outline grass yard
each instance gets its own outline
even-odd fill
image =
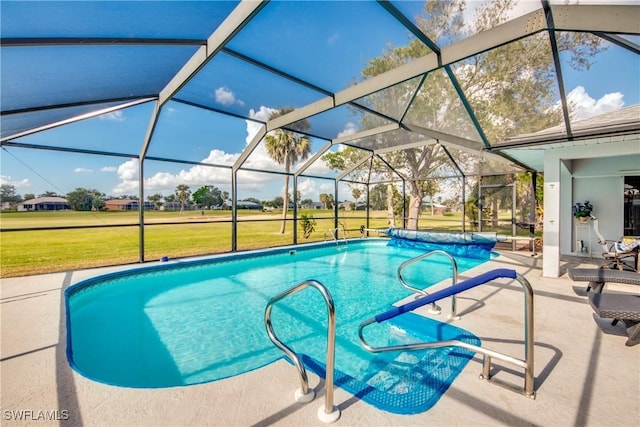
[[[139,261],[138,211],[108,212],[90,212],[60,211],[56,212],[4,212],[0,214],[0,258],[1,262],[0,277],[4,278],[120,264],[135,263]],[[158,260],[163,257],[175,258],[229,252],[232,248],[232,228],[230,211],[189,211],[182,214],[178,212],[147,211],[144,215],[145,261]],[[287,245],[293,243],[293,219],[287,221],[285,234],[280,234],[280,212],[238,211],[237,243],[238,251]],[[331,239],[334,223],[333,210],[300,210],[297,214],[313,215],[316,222],[315,231],[305,240],[298,222],[298,243],[316,242]],[[461,231],[461,214],[431,216],[427,211],[420,219],[420,228],[443,231]],[[366,211],[339,211],[340,228],[345,227],[347,238],[360,237],[360,227],[366,224]],[[389,227],[385,211],[371,212],[368,228],[383,229]],[[46,230],[47,227],[94,227]]]

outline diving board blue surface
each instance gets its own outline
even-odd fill
[[[368,366],[355,376],[348,375],[338,370],[333,373],[335,386],[342,388],[379,409],[398,414],[412,414],[426,411],[433,407],[448,389],[473,356],[471,351],[454,347],[444,347],[435,349],[378,353]],[[394,333],[389,336],[386,345],[408,344],[407,340],[414,342],[449,340],[458,340],[479,346],[481,342],[478,337],[463,329],[411,313],[386,322],[392,324]],[[325,364],[306,355],[302,355],[303,362],[307,368],[321,377],[326,378]]]

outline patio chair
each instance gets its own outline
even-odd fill
[[[604,246],[606,252],[603,252],[603,256],[608,263],[603,268],[609,267],[610,268],[617,268],[620,270],[628,269],[633,271],[637,271],[638,261],[638,251],[640,248],[640,238],[623,238],[622,241],[614,242],[610,247]],[[632,262],[629,264],[623,261],[629,258]]]
[[[640,286],[640,274],[632,271],[612,270],[597,268],[570,268],[568,271],[568,275],[573,281],[582,282],[588,282],[586,290],[587,292],[592,291],[598,293],[602,292],[606,283],[619,283],[623,284],[636,285]]]
[[[619,241],[606,240],[599,230],[599,222],[598,218],[592,215],[593,229],[598,238],[598,242],[601,246],[603,250],[602,255],[607,263],[601,267],[622,270],[627,270],[638,271],[638,259],[640,247],[640,238],[634,237],[624,237]],[[631,263],[625,262],[625,260],[631,260]]]
[[[592,308],[599,317],[605,319],[613,319],[612,323],[613,327],[622,320],[626,328],[628,339],[625,345],[632,346],[640,343],[640,295],[629,293],[603,293],[605,283],[619,283],[640,286],[640,274],[632,271],[611,270],[599,268],[573,268],[568,271],[569,277],[575,281],[588,282],[587,291],[590,304]]]
[[[613,319],[612,325],[616,325],[620,320],[625,325],[628,338],[625,344],[627,346],[633,346],[640,343],[640,295],[628,294],[619,294],[590,292],[588,297],[591,306],[597,315],[602,318],[609,319]]]

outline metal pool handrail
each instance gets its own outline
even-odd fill
[[[491,381],[491,357],[496,358],[523,368],[525,373],[523,394],[531,398],[535,398],[534,381],[534,346],[533,291],[529,282],[522,276],[513,270],[507,269],[495,269],[459,283],[453,286],[433,293],[403,305],[391,309],[366,320],[359,325],[358,334],[362,346],[370,352],[377,353],[393,351],[414,350],[436,348],[451,346],[459,347],[483,354],[483,367],[481,378]],[[381,323],[397,316],[438,300],[464,291],[491,281],[498,278],[509,278],[516,279],[522,286],[524,291],[525,305],[524,333],[525,359],[523,360],[472,344],[456,340],[448,340],[381,347],[372,347],[364,338],[363,331],[365,327],[374,323]]]
[[[340,240],[344,240],[346,246],[348,243],[346,232],[343,228],[337,227],[332,229],[328,229],[324,231],[324,241],[328,241],[327,240],[328,233],[338,246],[339,242],[339,231],[342,230],[342,239]]]
[[[453,271],[452,274],[452,285],[457,284],[457,263],[451,255],[442,250],[436,250],[420,255],[402,263],[397,270],[397,276],[402,286],[414,292],[423,296],[427,296],[430,294],[423,290],[413,287],[406,283],[402,275],[402,270],[407,267],[423,259],[425,259],[434,255],[445,255],[451,262]],[[434,301],[430,310],[431,314],[439,314],[441,311],[440,307]],[[455,293],[452,297],[452,308],[450,317],[456,317],[456,306]]]
[[[303,403],[310,402],[315,396],[315,391],[309,390],[307,373],[303,363],[298,355],[278,338],[274,332],[271,320],[271,311],[275,303],[308,287],[312,287],[318,290],[322,295],[326,303],[328,316],[327,346],[326,369],[326,380],[325,402],[324,406],[319,408],[318,412],[318,416],[321,421],[327,423],[336,421],[340,416],[340,410],[333,405],[334,375],[335,345],[335,334],[336,326],[335,305],[331,295],[326,287],[316,280],[307,280],[271,298],[267,304],[265,311],[265,324],[269,338],[279,348],[292,360],[298,372],[301,385],[300,389],[296,391],[295,396],[297,401]]]

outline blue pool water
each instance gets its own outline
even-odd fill
[[[151,388],[195,384],[237,375],[270,363],[284,356],[269,340],[264,327],[264,310],[270,298],[306,279],[315,279],[327,286],[335,301],[337,326],[336,357],[337,383],[365,400],[374,391],[395,394],[411,389],[414,380],[430,376],[411,367],[430,365],[456,373],[463,368],[469,355],[451,348],[407,353],[372,354],[361,348],[357,335],[357,327],[361,321],[381,312],[410,293],[398,283],[396,272],[401,263],[422,253],[416,250],[388,246],[384,240],[367,240],[341,245],[310,245],[294,250],[272,250],[250,256],[219,257],[206,262],[165,264],[160,268],[145,268],[88,280],[67,289],[68,354],[71,365],[84,376],[100,382],[121,386]],[[313,289],[308,289],[276,304],[272,313],[273,326],[279,337],[297,352],[304,354],[309,368],[322,374],[326,355],[327,310],[321,295]],[[477,341],[475,337],[458,328],[411,314],[406,314],[375,327],[372,345],[386,345],[419,340],[457,337]],[[422,288],[451,277],[451,266],[445,257],[435,256],[408,267],[402,274],[410,284]],[[459,272],[481,264],[483,259],[457,258]],[[449,364],[457,358],[462,358],[463,364]]]

